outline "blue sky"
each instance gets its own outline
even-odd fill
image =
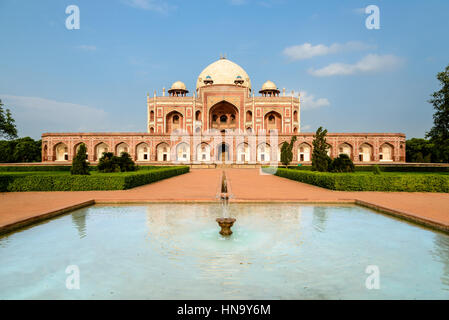
[[[63,1],[59,0],[24,1],[0,0],[0,98],[13,113],[21,136],[39,137],[43,132],[128,131],[144,132],[146,125],[146,93],[157,90],[159,94],[177,80],[182,80],[192,93],[199,72],[223,53],[247,70],[256,93],[267,79],[274,81],[278,87],[301,92],[303,101],[301,117],[302,131],[314,131],[320,124],[332,132],[403,132],[409,137],[422,137],[432,125],[433,108],[427,101],[431,93],[439,88],[435,75],[449,64],[449,1],[300,1],[278,0],[180,0],[176,1],[160,0]],[[376,4],[380,10],[380,30],[366,29],[364,7]],[[80,8],[80,30],[66,30],[66,7],[73,4]]]

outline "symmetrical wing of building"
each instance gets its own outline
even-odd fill
[[[280,160],[280,148],[283,142],[290,142],[293,135],[297,137],[293,150],[293,163],[307,163],[311,161],[313,133],[301,132],[300,117],[301,108],[300,97],[279,90],[272,81],[266,81],[257,95],[253,91],[250,78],[243,68],[228,59],[222,58],[203,69],[197,79],[196,88],[191,95],[183,82],[177,80],[166,93],[164,88],[162,95],[147,96],[148,121],[145,133],[125,133],[121,132],[101,133],[88,132],[78,133],[43,133],[42,138],[42,162],[71,162],[82,142],[87,146],[89,162],[97,162],[104,152],[112,152],[118,155],[126,151],[139,163],[155,163],[178,162],[194,164],[213,164],[225,162],[239,164],[255,164],[272,163]],[[342,153],[348,154],[355,162],[381,162],[386,161],[405,162],[405,135],[400,133],[328,133],[327,142],[329,146],[328,153],[333,158]]]

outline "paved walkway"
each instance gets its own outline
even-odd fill
[[[52,192],[28,192],[0,193],[0,231],[5,231],[65,212],[80,207],[95,203],[116,202],[197,202],[218,201],[221,185],[222,169],[194,169],[189,173],[133,189],[121,191]],[[270,175],[261,175],[259,169],[225,169],[231,201],[268,201],[329,202],[346,202],[357,203],[368,206],[432,226],[449,231],[449,194],[429,193],[373,192],[337,192]]]

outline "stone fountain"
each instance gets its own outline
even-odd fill
[[[222,181],[221,192],[220,197],[222,202],[223,208],[223,217],[221,218],[217,218],[216,220],[221,229],[219,233],[223,236],[230,236],[232,233],[231,227],[232,227],[236,220],[236,219],[228,217],[227,208],[227,202],[229,198],[226,177],[224,170],[222,176]]]
[[[216,220],[219,225],[221,228],[221,229],[219,233],[224,236],[229,236],[233,233],[232,232],[231,228],[236,220],[237,219],[231,218],[217,218]]]

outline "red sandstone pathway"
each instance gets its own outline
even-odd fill
[[[329,190],[270,175],[261,175],[259,169],[225,169],[231,201],[282,201],[327,202],[357,201],[363,204],[388,211],[394,214],[449,230],[449,194],[437,193],[374,192],[342,192]],[[0,230],[6,226],[56,212],[66,208],[78,205],[84,202],[134,202],[217,201],[217,196],[220,191],[222,169],[193,169],[190,173],[129,190],[119,191],[58,192],[32,192],[0,193]]]

